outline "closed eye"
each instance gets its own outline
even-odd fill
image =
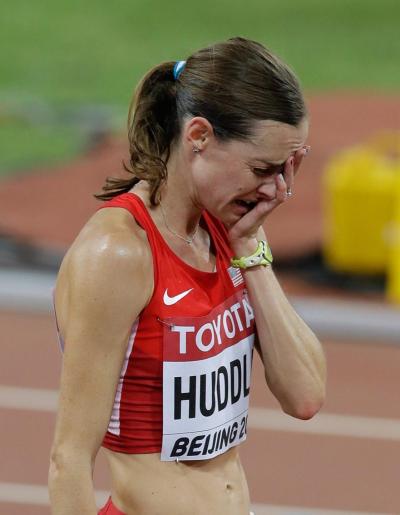
[[[283,173],[284,167],[284,165],[272,165],[265,168],[257,167],[253,167],[253,172],[258,175],[267,176],[271,176],[276,174]]]

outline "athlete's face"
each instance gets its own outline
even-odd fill
[[[277,175],[284,172],[284,165],[286,161],[304,146],[308,133],[308,123],[306,119],[297,127],[274,121],[263,121],[255,122],[254,136],[248,141],[231,140],[227,142],[221,142],[212,134],[203,133],[203,138],[199,142],[200,152],[195,155],[192,162],[193,189],[196,203],[207,210],[228,225],[233,224],[253,207],[253,204],[245,205],[248,201],[253,203],[262,200],[273,200],[277,194]]]

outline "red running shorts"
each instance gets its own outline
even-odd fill
[[[107,502],[106,504],[103,508],[102,507],[98,513],[98,515],[126,515],[116,507],[112,502],[111,497],[110,497]]]

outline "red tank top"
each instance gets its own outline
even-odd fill
[[[102,446],[118,452],[131,453],[161,453],[161,460],[190,459],[206,459],[217,455],[245,440],[252,353],[255,327],[253,311],[248,300],[241,272],[230,265],[231,251],[224,225],[205,211],[203,218],[216,252],[216,271],[211,273],[198,270],[181,260],[169,247],[158,230],[141,199],[133,193],[124,193],[105,203],[102,207],[120,207],[128,210],[147,234],[153,257],[154,291],[150,301],[133,324],[117,389],[112,414]]]

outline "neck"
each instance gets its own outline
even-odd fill
[[[162,203],[161,199],[160,202],[160,207],[163,219],[165,226],[169,233],[178,238],[184,241],[188,244],[191,245],[197,233],[199,226],[199,222],[196,226],[193,232],[193,233],[185,235],[180,234],[171,227],[168,222]]]
[[[196,232],[201,218],[202,208],[196,204],[187,171],[190,164],[185,162],[182,156],[172,153],[167,165],[167,182],[161,187],[160,194],[162,209],[160,205],[160,211],[166,222],[165,225],[180,235],[189,238]]]

